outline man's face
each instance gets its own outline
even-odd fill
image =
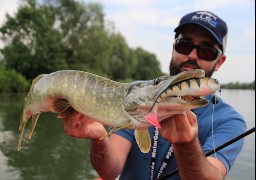
[[[189,54],[184,54],[177,52],[173,45],[173,50],[172,59],[169,67],[170,75],[175,75],[183,71],[186,71],[196,69],[202,69],[206,72],[206,77],[211,77],[214,71],[217,71],[222,64],[225,60],[226,56],[222,54],[212,61],[208,61],[204,59],[198,57],[197,51],[195,47]],[[183,39],[194,44],[195,45],[214,47],[215,48],[220,49],[220,47],[212,36],[204,29],[198,26],[194,25],[190,25],[183,28],[180,35],[179,35],[178,39]]]

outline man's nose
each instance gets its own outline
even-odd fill
[[[194,47],[191,52],[190,52],[188,56],[190,60],[198,60],[197,51],[196,47],[195,49]]]

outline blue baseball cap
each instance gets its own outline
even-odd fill
[[[174,32],[179,33],[184,26],[191,24],[195,24],[202,27],[208,31],[216,40],[222,47],[223,54],[225,51],[227,42],[228,28],[226,22],[224,21],[216,15],[211,12],[207,11],[196,11],[191,13],[190,13],[182,17],[177,28],[174,29]]]

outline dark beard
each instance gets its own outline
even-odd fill
[[[181,68],[186,65],[192,65],[196,67],[198,69],[202,69],[197,63],[196,61],[188,60],[184,62],[179,65],[175,64],[173,60],[173,58],[170,62],[169,68],[169,72],[170,76],[172,76],[176,75],[181,72]],[[205,73],[205,77],[211,77],[214,72],[215,67],[217,63],[216,63],[212,69],[210,71],[206,72]]]

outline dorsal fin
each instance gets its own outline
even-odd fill
[[[29,95],[30,97],[30,95],[33,90],[35,84],[41,79],[48,74],[40,74],[42,75],[38,75],[37,77],[32,80],[31,86],[27,96],[25,98],[25,102],[27,98]]]
[[[32,80],[32,86],[36,83],[42,78],[46,75],[48,74],[42,74],[40,75],[39,75],[35,78]]]

